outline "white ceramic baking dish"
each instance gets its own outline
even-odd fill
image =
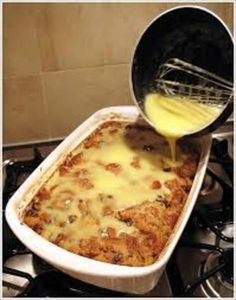
[[[105,288],[118,291],[140,294],[150,291],[157,283],[182,233],[191,213],[197,198],[204,176],[208,161],[211,143],[211,136],[206,136],[195,140],[196,147],[200,147],[200,160],[193,184],[187,201],[167,244],[156,262],[150,266],[138,267],[121,266],[102,262],[80,256],[63,249],[44,239],[21,221],[22,213],[24,209],[37,191],[64,159],[66,155],[85,139],[97,126],[109,118],[128,119],[135,120],[138,116],[138,111],[136,107],[132,106],[119,106],[101,109],[89,118],[69,135],[42,163],[20,187],[9,201],[6,210],[6,218],[9,225],[14,233],[26,247],[51,265],[77,279]]]

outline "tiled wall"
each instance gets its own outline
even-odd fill
[[[168,8],[179,5],[172,3],[132,4],[58,4],[4,3],[3,8],[3,133],[4,144],[21,143],[65,136],[69,133],[91,114],[100,108],[112,105],[132,104],[129,87],[129,64],[135,42],[147,24],[157,15]],[[200,5],[207,7],[218,14],[232,30],[233,26],[233,13],[232,4],[209,3]]]

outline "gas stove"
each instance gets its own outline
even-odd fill
[[[150,292],[140,297],[217,297],[221,298],[228,297],[233,298],[234,277],[233,270],[233,258],[234,254],[233,241],[234,228],[233,219],[233,121],[228,120],[225,125],[213,134],[213,142],[209,164],[198,200],[186,228],[172,256],[167,265],[166,269],[156,287]],[[3,297],[10,297],[103,297],[127,297],[136,295],[124,294],[99,288],[72,278],[57,270],[29,251],[14,235],[9,228],[4,217],[5,206],[11,196],[28,176],[57,145],[61,141],[10,149],[4,149],[3,154],[4,159],[3,166],[3,274]],[[27,153],[27,157],[22,157],[22,153]]]

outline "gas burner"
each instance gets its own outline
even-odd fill
[[[36,274],[39,274],[45,271],[48,271],[53,269],[53,267],[39,257],[37,256],[33,253],[33,261],[32,261]]]
[[[221,263],[225,263],[225,267],[221,270],[222,278],[223,282],[227,282],[229,284],[233,287],[233,253],[234,255],[233,250],[231,247],[230,249],[226,250],[224,254],[224,256],[220,257],[219,262]]]
[[[33,159],[24,161],[20,161],[10,160],[6,161],[3,171],[3,181],[4,185],[3,192],[3,209],[5,209],[5,207],[10,197],[15,193],[18,188],[25,180],[38,166],[43,160],[44,159],[41,154],[37,148],[33,148],[34,155]]]
[[[218,297],[222,298],[227,297],[233,297],[233,248],[227,250],[222,254],[212,252],[208,255],[207,259],[202,263],[199,269],[199,274],[201,277],[205,273],[209,271],[218,267],[219,271],[217,272],[202,283],[200,287],[205,296],[210,297]]]
[[[221,186],[211,175],[207,174],[206,173],[203,183],[198,199],[198,205],[201,205],[202,203],[207,204],[211,204],[218,203],[221,201],[223,194],[223,190]]]
[[[129,296],[122,293],[112,291],[104,289],[88,284],[76,279],[74,279],[56,270],[53,270],[40,274],[31,281],[25,292],[23,292],[19,297],[58,297],[59,294],[61,298],[69,295],[71,297],[116,297],[120,297]]]
[[[24,291],[28,284],[28,279],[22,276],[18,276],[14,274],[10,274],[4,270],[3,277],[3,294],[8,297],[14,297],[18,296]],[[32,277],[36,275],[33,263],[33,256],[31,253],[27,254],[28,253],[20,255],[15,255],[11,257],[5,262],[4,267],[5,267],[22,272],[24,272],[27,274],[32,274]],[[11,283],[14,282],[14,284]]]
[[[53,270],[53,267],[48,264],[44,261],[26,249],[24,250],[19,250],[15,249],[17,250],[12,251],[12,256],[5,261],[4,266],[13,270],[16,270],[20,272],[25,272],[26,274],[30,274],[30,276],[35,277],[40,274],[44,272]],[[3,286],[3,291],[5,295],[8,295],[8,297],[13,297],[17,296],[25,290],[28,284],[28,280],[27,278],[5,272],[4,271],[3,278],[4,283]],[[14,276],[14,285],[9,284],[13,281],[12,280]]]
[[[8,297],[69,297],[110,297],[121,297],[128,296],[128,294],[112,291],[94,286],[73,278],[54,269],[42,272],[34,277],[27,272],[21,271],[4,266],[4,281],[4,285],[5,292],[3,289],[5,296],[7,292]],[[6,280],[13,276],[15,277],[14,281],[14,285],[6,282]]]
[[[231,221],[231,223],[226,223],[222,225],[220,229],[223,235],[227,237],[232,239],[234,236],[234,225]],[[216,245],[220,247],[225,249],[234,247],[233,246],[233,244],[227,241],[222,240],[221,238],[217,236],[216,239]]]
[[[204,180],[200,194],[201,196],[205,196],[210,194],[215,187],[216,186],[216,182],[212,177],[207,174],[206,175],[204,179]]]

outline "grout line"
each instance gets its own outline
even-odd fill
[[[39,22],[41,11],[42,10],[38,7],[36,7],[36,12],[34,9],[34,17],[35,33],[38,47],[38,51],[40,63],[40,72],[39,72],[41,75],[42,71],[43,61],[41,51],[40,35],[39,30]]]
[[[37,72],[39,73],[32,73],[24,74],[20,75],[22,74],[16,75],[10,75],[4,76],[4,73],[3,76],[3,80],[16,79],[23,78],[32,77],[36,77],[41,75],[41,72]]]
[[[127,66],[131,64],[129,63],[119,63],[115,64],[105,64],[90,66],[80,66],[78,67],[61,70],[43,71],[36,73],[32,73],[20,75],[17,75],[3,76],[3,79],[11,79],[20,78],[38,76],[53,73],[61,73],[70,71],[72,72],[76,70],[85,69],[90,69],[108,67],[123,66]]]
[[[40,37],[39,26],[41,15],[41,9],[40,9],[36,7],[36,12],[34,11],[35,17],[34,15],[35,28],[35,32],[36,38],[38,45],[39,54],[40,64],[40,70],[39,74],[37,74],[40,78],[42,93],[42,99],[44,114],[45,114],[47,133],[47,138],[49,139],[53,138],[52,137],[51,127],[49,121],[50,120],[49,115],[49,111],[47,103],[47,96],[45,86],[45,82],[43,76],[43,62],[41,45],[40,41]]]
[[[43,100],[42,98],[43,104],[43,105],[45,116],[46,117],[48,138],[51,139],[52,137],[52,135],[51,126],[49,122],[50,118],[49,115],[49,111],[47,103],[47,95],[45,87],[45,82],[43,77],[41,73],[40,75],[40,79],[42,88],[42,94]]]
[[[63,70],[59,70],[51,71],[42,72],[43,74],[50,73],[60,73],[69,71],[73,71],[81,69],[91,69],[98,68],[109,67],[122,66],[126,66],[131,64],[129,63],[118,63],[116,64],[100,64],[92,66],[83,66],[72,68],[67,69]]]

